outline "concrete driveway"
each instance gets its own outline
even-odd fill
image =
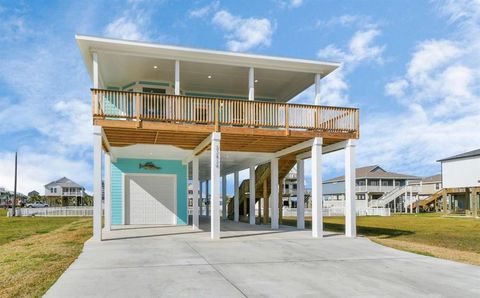
[[[272,231],[266,226],[252,226],[242,223],[222,222],[222,239],[218,241],[209,240],[208,221],[202,221],[202,231],[195,232],[189,227],[128,227],[107,233],[108,240],[101,243],[87,242],[83,252],[47,293],[46,297],[273,297],[415,297],[423,296],[438,297],[480,297],[480,267],[462,264],[404,252],[377,245],[365,238],[348,239],[340,235],[330,234],[322,239],[312,239],[309,231],[298,231],[289,227],[283,227],[278,231]]]

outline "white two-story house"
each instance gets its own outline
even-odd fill
[[[74,205],[78,206],[83,205],[83,199],[85,195],[85,188],[77,183],[66,177],[57,180],[49,183],[45,185],[45,196],[50,206],[59,206],[57,205],[65,206]]]
[[[297,195],[304,198],[304,159],[312,158],[312,237],[323,237],[322,210],[322,155],[339,150],[345,150],[346,202],[346,236],[355,236],[355,162],[355,141],[359,136],[359,110],[355,108],[323,106],[320,94],[322,79],[339,67],[339,63],[217,51],[78,35],[76,39],[92,82],[92,108],[94,139],[94,240],[102,240],[101,222],[102,212],[101,196],[102,166],[105,172],[105,229],[109,230],[122,225],[156,224],[175,225],[192,224],[193,229],[200,229],[199,210],[206,207],[210,223],[208,228],[213,239],[220,239],[220,219],[245,220],[254,225],[262,222],[277,230],[281,221],[281,192],[278,185],[296,163],[298,180]],[[310,105],[290,103],[293,98],[311,86],[315,89]],[[235,198],[227,205],[226,177],[234,177]],[[188,215],[187,190],[188,180],[192,183],[192,214],[190,223]],[[298,207],[298,228],[304,228],[303,205]],[[239,171],[249,169],[249,179],[239,182]],[[255,212],[259,207],[262,211],[261,218]]]

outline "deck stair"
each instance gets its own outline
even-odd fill
[[[395,188],[389,192],[384,194],[383,196],[376,200],[372,202],[370,207],[379,207],[383,208],[388,204],[406,192],[406,186],[400,186]]]
[[[271,196],[270,195],[270,175],[271,171],[270,167],[270,163],[268,163],[257,166],[255,173],[256,202],[263,197],[263,183],[266,182],[267,184],[267,197]],[[239,211],[240,219],[244,221],[248,221],[247,217],[249,208],[249,179],[244,179],[241,183],[239,187]],[[283,179],[290,171],[294,167],[296,163],[296,159],[282,159],[282,157],[279,161],[279,180]],[[233,220],[234,206],[234,201],[235,200],[231,199],[228,204],[228,217]]]
[[[436,201],[442,197],[444,192],[443,189],[441,189],[430,196],[424,199],[419,202],[419,206],[421,210],[426,210],[431,203]],[[416,201],[413,205],[413,208],[416,208]]]

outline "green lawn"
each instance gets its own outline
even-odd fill
[[[374,216],[366,217],[357,217],[357,230],[359,234],[364,235],[376,242],[389,246],[414,252],[449,259],[480,265],[480,220],[471,218],[445,217],[440,214],[420,214],[416,215],[404,214],[401,214],[388,217],[378,217]],[[344,217],[324,217],[324,226],[326,230],[344,233]],[[284,224],[296,225],[296,220],[293,218],[285,218]],[[306,219],[306,226],[311,227],[310,219]]]
[[[92,225],[91,218],[57,217],[29,217],[7,218],[5,210],[0,210],[0,297],[39,297],[43,295],[80,253],[86,240],[91,237]]]

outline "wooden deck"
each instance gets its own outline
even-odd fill
[[[275,152],[319,136],[324,138],[324,144],[327,145],[348,139],[359,137],[359,109],[251,101],[180,96],[92,89],[92,105],[94,125],[102,126],[105,133],[104,138],[108,145],[118,147],[136,144],[158,144],[171,145],[184,149],[193,149],[213,132],[222,132],[221,151],[268,152]]]

